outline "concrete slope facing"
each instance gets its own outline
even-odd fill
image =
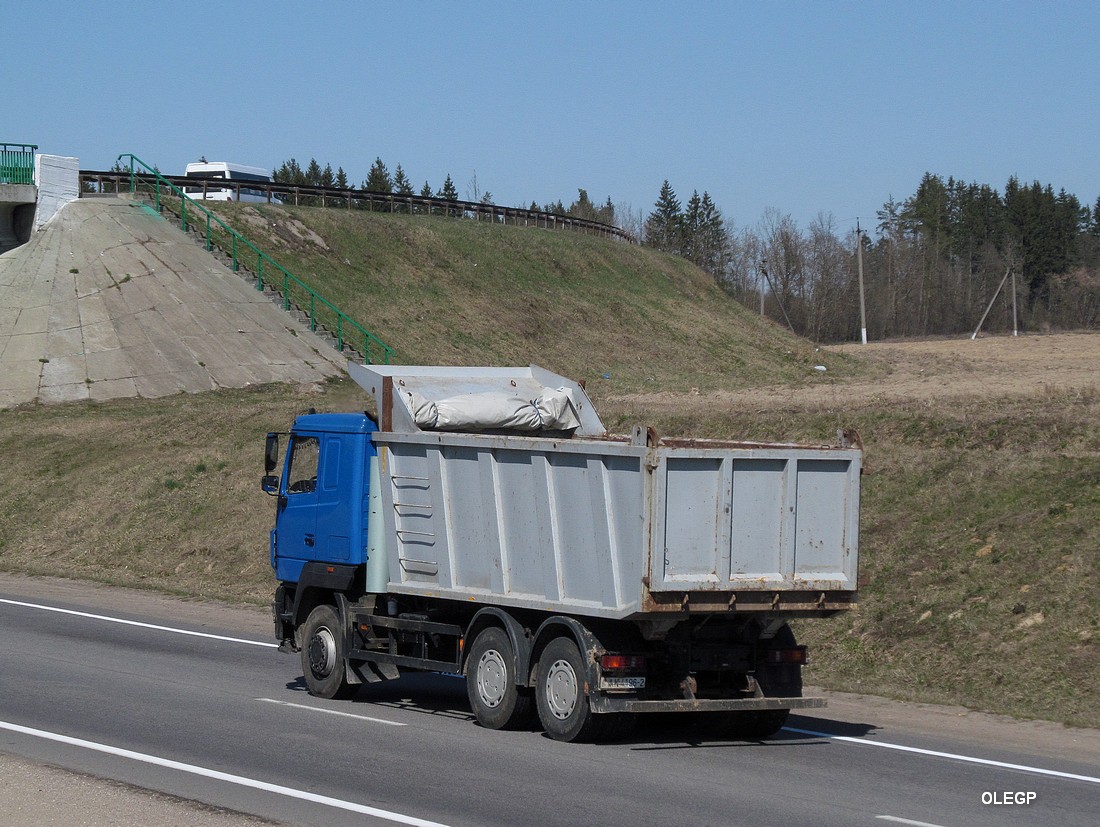
[[[342,373],[347,362],[321,339],[287,315],[149,207],[125,198],[92,198],[71,202],[26,244],[0,256],[0,408],[37,400],[46,403],[131,396],[152,397],[274,382],[309,383]]]

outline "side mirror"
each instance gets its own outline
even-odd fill
[[[273,432],[269,432],[266,437],[265,452],[265,474],[270,475],[278,465],[279,457],[279,435]]]
[[[264,475],[261,480],[261,489],[266,493],[272,495],[278,494],[279,486],[279,477],[272,475]]]

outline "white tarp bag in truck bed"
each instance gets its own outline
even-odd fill
[[[401,395],[409,409],[417,426],[426,430],[463,431],[495,430],[544,431],[567,431],[579,428],[580,422],[568,390],[545,388],[533,399],[526,399],[507,392],[488,392],[464,394],[433,401],[429,400],[415,391],[402,391]]]

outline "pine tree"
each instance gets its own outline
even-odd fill
[[[394,174],[392,183],[394,192],[400,195],[406,196],[410,196],[414,194],[413,186],[407,176],[401,164],[398,163]]]
[[[373,192],[382,193],[391,193],[393,190],[393,181],[386,166],[382,161],[380,157],[376,157],[374,164],[371,167],[366,181],[364,182],[363,189]]]
[[[345,171],[342,166],[337,168],[334,184],[334,186],[345,191],[350,188],[349,182]]]
[[[458,193],[451,176],[448,174],[446,177],[442,187],[437,194],[437,197],[439,197],[449,201],[458,201]]]
[[[321,174],[320,183],[321,186],[329,188],[335,186],[335,176],[330,164],[327,164]]]
[[[650,213],[645,226],[646,244],[668,253],[679,254],[681,250],[683,216],[680,203],[667,179],[663,183],[654,211]]]
[[[586,220],[592,221],[596,220],[596,209],[593,203],[590,199],[586,190],[581,187],[578,191],[578,198],[569,208],[567,212],[570,216]]]
[[[950,221],[948,187],[940,176],[925,173],[913,198],[908,201],[906,205],[920,231],[930,245],[939,248],[946,244]]]
[[[295,186],[300,186],[305,184],[305,176],[298,162],[293,158],[285,162],[275,171],[274,178],[274,182]]]
[[[596,220],[609,225],[616,225],[616,220],[615,208],[612,202],[610,196],[608,196],[606,202],[597,211]]]
[[[406,198],[414,195],[415,191],[401,164],[397,163],[392,183],[392,191],[399,196]],[[399,206],[400,210],[406,212],[413,212],[413,207],[407,203]]]
[[[453,202],[458,200],[458,192],[451,176],[448,174],[440,190],[437,192],[436,197]],[[446,213],[447,215],[453,217],[458,214],[457,208],[453,207],[448,207]]]
[[[697,265],[701,267],[702,223],[702,200],[697,190],[694,190],[692,195],[688,202],[681,225],[681,254]]]
[[[1048,289],[1049,277],[1058,271],[1058,252],[1056,208],[1053,190],[1049,185],[1045,188],[1036,180],[1029,186],[1022,186],[1013,176],[1006,185],[1005,204],[1011,227],[1011,241],[1020,258],[1022,275],[1028,290],[1029,309],[1034,310],[1039,302],[1049,297]]]
[[[305,172],[305,184],[309,186],[318,186],[321,184],[322,170],[315,158],[312,158]]]
[[[700,259],[697,264],[720,281],[725,269],[729,253],[729,237],[722,214],[705,190],[701,199],[699,237]]]

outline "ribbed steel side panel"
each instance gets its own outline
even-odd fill
[[[380,472],[390,548],[390,587],[391,591],[620,618],[639,610],[645,560],[643,534],[645,502],[642,466],[645,449],[623,443],[589,440],[556,441],[533,438],[442,434],[376,434],[380,450]]]
[[[761,448],[717,447],[648,447],[623,441],[434,433],[386,433],[373,435],[379,451],[391,591],[603,617],[624,617],[642,612],[646,593],[693,592],[855,590],[857,556],[859,451],[788,446]]]

